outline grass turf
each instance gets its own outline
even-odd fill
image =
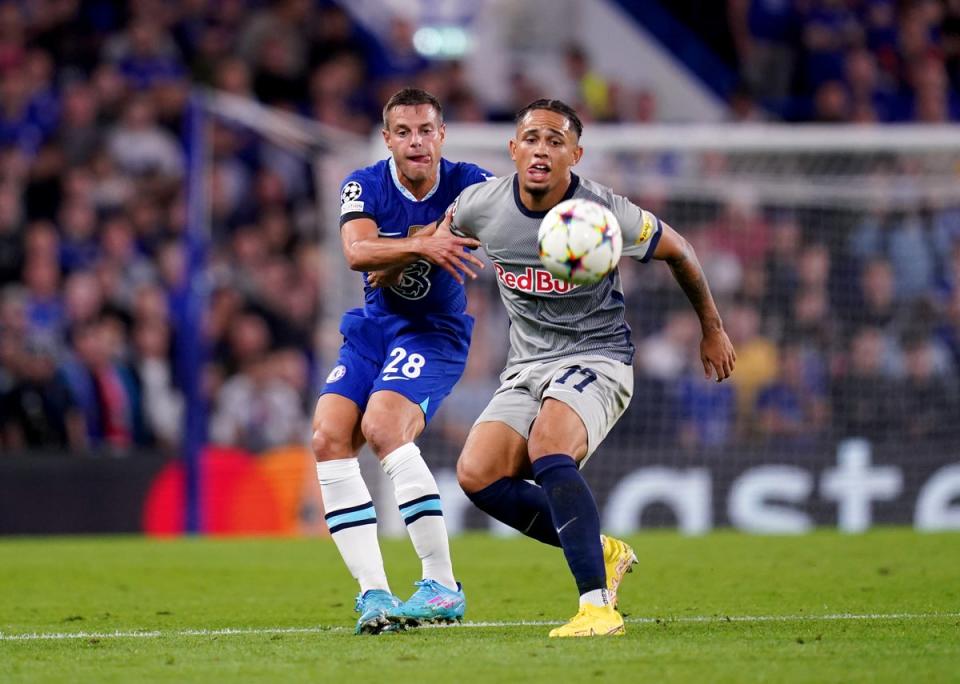
[[[138,538],[0,539],[0,681],[293,681],[437,681],[482,682],[639,681],[960,681],[960,534],[920,535],[908,530],[882,529],[857,537],[824,531],[793,538],[753,537],[723,532],[693,539],[657,532],[631,538],[642,564],[624,583],[620,601],[629,621],[625,638],[548,640],[549,625],[515,625],[522,621],[561,623],[576,611],[576,592],[560,552],[528,540],[466,535],[452,542],[456,569],[468,593],[468,623],[515,623],[416,630],[377,637],[354,637],[353,584],[330,540],[228,540],[186,539],[157,542]],[[383,548],[394,591],[406,597],[420,566],[407,541],[388,541]]]

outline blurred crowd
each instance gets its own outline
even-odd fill
[[[336,34],[340,12],[302,2],[273,3],[212,2],[30,0],[0,3],[0,451],[37,448],[126,452],[142,446],[176,452],[181,442],[186,407],[184,368],[196,342],[189,330],[191,242],[186,234],[185,135],[191,81],[197,81],[283,105],[289,96],[325,99],[308,87],[309,75],[328,70],[347,52]],[[251,133],[220,124],[211,135],[209,275],[199,284],[210,296],[202,332],[212,360],[202,377],[212,439],[256,450],[279,444],[305,441],[316,373],[315,334],[320,299],[321,233],[313,212],[311,170],[302,162]],[[313,79],[335,89],[336,77]]]
[[[186,405],[185,358],[195,351],[189,329],[192,288],[185,188],[187,110],[191,83],[203,83],[306,116],[333,127],[365,135],[378,123],[381,101],[401,85],[417,84],[439,95],[449,121],[501,120],[543,92],[522,73],[514,74],[511,107],[495,112],[477,100],[458,61],[429,62],[412,49],[412,25],[397,17],[386,40],[374,40],[334,2],[216,0],[25,0],[0,2],[0,452],[29,448],[126,452],[141,447],[178,453]],[[736,383],[711,386],[697,381],[696,326],[665,271],[624,269],[637,351],[638,395],[624,424],[644,435],[693,445],[720,445],[748,439],[816,439],[847,432],[923,437],[955,431],[957,369],[960,365],[960,213],[946,210],[822,216],[739,202],[703,208],[640,195],[636,201],[661,214],[694,240],[719,294],[739,356]],[[211,440],[256,451],[291,442],[306,443],[312,406],[327,361],[317,357],[325,258],[339,258],[339,245],[322,243],[325,229],[317,224],[311,170],[304,162],[242,128],[218,124],[211,133],[210,242],[203,335],[211,361],[201,374]],[[757,33],[755,14],[793,3],[746,2],[752,22],[743,42],[751,92],[767,104],[811,93],[825,108],[810,119],[933,120],[953,110],[955,3],[811,2],[799,33],[791,33],[789,60],[773,35]],[[438,418],[439,431],[458,440],[497,384],[506,329],[490,280],[475,289],[470,305],[480,321],[467,375]],[[563,48],[572,97],[588,120],[648,121],[657,119],[655,93],[630,93],[595,72],[581,48]],[[837,88],[851,104],[842,117],[826,113]]]
[[[855,435],[880,442],[956,444],[960,437],[960,258],[960,209],[851,211],[772,206],[743,195],[726,200],[676,201],[640,192],[634,201],[656,212],[691,241],[701,259],[737,354],[737,368],[729,383],[706,382],[699,354],[700,329],[696,316],[664,264],[620,261],[629,321],[637,349],[635,361],[636,385],[633,401],[611,437],[611,449],[633,444],[727,454],[732,445],[766,445],[781,454],[807,449]],[[503,344],[495,288],[483,285],[471,292],[471,307],[493,330],[478,325],[466,375],[437,418],[454,442],[462,440],[479,410],[477,396],[488,398],[495,388]]]
[[[729,21],[734,55],[742,81],[730,102],[737,119],[776,118],[792,121],[845,122],[914,122],[941,123],[960,119],[960,3],[956,0],[729,0]]]

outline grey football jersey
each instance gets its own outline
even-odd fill
[[[452,228],[455,232],[478,239],[494,266],[501,296],[510,320],[510,349],[507,365],[555,359],[577,354],[591,353],[631,363],[634,351],[625,317],[624,300],[618,269],[596,284],[576,286],[554,278],[540,263],[537,237],[539,225],[546,212],[532,212],[521,204],[517,173],[466,188],[455,202]],[[604,186],[574,174],[568,191],[563,199],[580,198],[595,201],[611,210],[620,223],[623,239],[623,254],[645,263],[651,257],[662,234],[662,227],[658,218]]]

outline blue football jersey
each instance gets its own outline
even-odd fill
[[[340,226],[350,220],[363,217],[372,219],[377,225],[380,237],[398,239],[412,235],[425,226],[443,217],[444,213],[464,188],[492,177],[490,173],[473,164],[441,159],[437,183],[425,197],[419,201],[400,183],[394,161],[390,158],[353,172],[342,182]],[[364,272],[365,308],[368,315],[392,314],[419,318],[433,313],[463,313],[467,307],[464,287],[443,269],[425,260],[407,266],[399,285],[389,288],[370,288]]]

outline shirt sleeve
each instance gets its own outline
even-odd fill
[[[341,227],[347,222],[359,218],[369,218],[376,222],[376,198],[379,188],[369,179],[360,174],[354,173],[347,177],[341,185],[340,192],[340,216],[339,223]]]
[[[451,231],[456,235],[463,237],[477,237],[471,225],[471,203],[470,199],[471,193],[468,187],[454,201],[450,208],[453,214],[451,226]]]
[[[466,176],[464,187],[478,183],[497,179],[496,176],[490,172],[476,165],[470,165],[469,170]]]
[[[610,209],[617,219],[621,228],[623,245],[622,254],[644,263],[651,259],[662,234],[662,226],[659,218],[652,213],[637,206],[624,197],[614,194],[611,198],[611,204]]]

